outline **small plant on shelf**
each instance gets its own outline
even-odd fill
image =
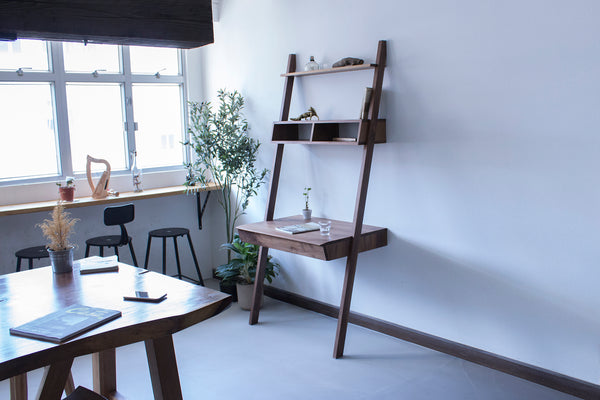
[[[305,220],[307,220],[311,219],[311,215],[312,211],[309,207],[309,199],[311,188],[312,187],[305,187],[303,193],[305,205],[305,207],[302,211]]]
[[[59,188],[59,192],[60,200],[64,201],[68,201],[70,202],[74,200],[74,194],[75,188],[74,177],[65,177],[64,187],[62,182],[58,182],[56,183]]]

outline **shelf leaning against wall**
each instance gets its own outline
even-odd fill
[[[364,64],[309,71],[296,71],[296,54],[289,54],[287,72],[282,75],[285,79],[280,121],[274,123],[272,140],[277,146],[272,174],[265,220],[261,222],[239,226],[238,230],[241,240],[261,246],[259,252],[258,266],[249,321],[251,325],[258,323],[260,298],[263,288],[264,272],[269,248],[280,250],[324,260],[330,260],[347,257],[345,275],[334,348],[334,357],[339,358],[343,356],[353,286],[357,263],[358,253],[387,245],[387,228],[363,225],[363,219],[373,154],[374,144],[386,142],[386,121],[378,118],[384,72],[386,61],[386,41],[379,41],[375,64]],[[278,227],[304,222],[302,216],[293,216],[274,220],[273,218],[285,144],[296,144],[359,145],[364,147],[353,221],[332,221],[330,235],[325,236],[316,231],[293,235],[277,230]],[[355,120],[311,120],[289,121],[289,113],[294,79],[333,73],[346,73],[366,69],[373,69],[373,81],[371,93],[365,95],[366,100],[362,118]],[[312,220],[318,223],[319,217]]]

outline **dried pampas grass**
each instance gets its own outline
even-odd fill
[[[45,219],[43,223],[37,224],[42,230],[43,234],[50,242],[47,246],[50,250],[55,251],[65,250],[70,247],[72,247],[68,240],[68,238],[73,231],[73,227],[79,219],[70,218],[70,214],[64,211],[64,206],[59,203],[53,210],[51,214],[52,220]]]

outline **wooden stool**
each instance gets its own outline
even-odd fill
[[[148,262],[151,245],[151,241],[153,237],[162,238],[163,245],[162,262],[162,273],[166,275],[166,244],[167,238],[172,237],[174,246],[178,273],[173,277],[177,277],[180,279],[183,277],[204,286],[203,278],[202,278],[197,259],[193,246],[189,232],[189,229],[185,228],[165,228],[149,231],[144,268],[148,269]],[[180,236],[187,236],[188,242],[195,265],[198,276],[198,281],[182,274],[178,250],[177,239]]]
[[[14,254],[17,258],[17,262],[16,271],[19,272],[21,268],[21,263],[22,259],[28,259],[29,269],[33,269],[33,260],[36,259],[48,258],[49,256],[48,252],[45,246],[34,246],[36,247],[31,247],[19,250]]]

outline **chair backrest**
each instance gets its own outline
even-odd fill
[[[124,225],[125,224],[133,221],[135,216],[134,211],[134,204],[127,204],[125,205],[117,206],[113,206],[105,208],[104,213],[104,224],[108,226],[119,225],[121,229],[121,245],[127,244],[129,240],[128,234]]]

